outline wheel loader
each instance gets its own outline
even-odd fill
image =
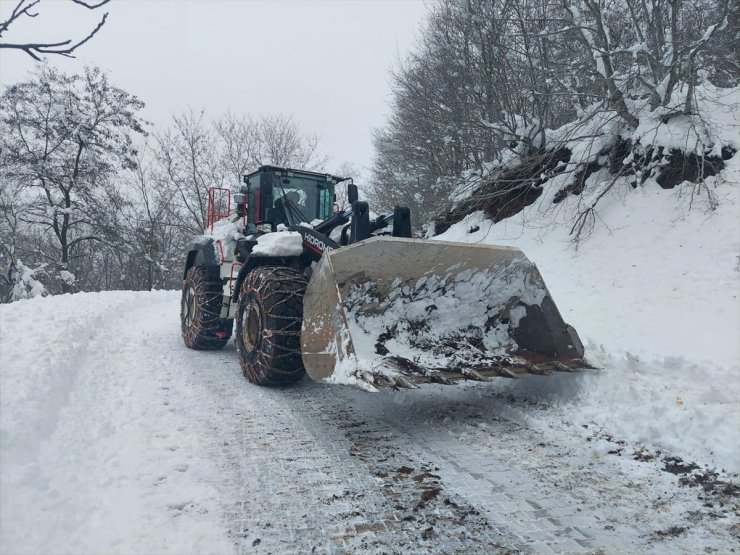
[[[375,214],[358,197],[358,188],[349,177],[265,165],[244,177],[244,185],[236,195],[226,189],[210,189],[205,233],[189,243],[184,270],[180,326],[186,347],[197,349],[220,349],[229,341],[233,330],[241,368],[248,381],[260,385],[289,385],[308,374],[313,380],[354,386],[370,391],[386,388],[414,388],[423,383],[452,384],[460,380],[486,381],[494,377],[517,378],[524,374],[548,374],[554,371],[572,372],[585,365],[584,349],[576,331],[563,320],[536,267],[516,248],[413,238],[409,208],[399,206],[388,214]],[[335,192],[346,185],[347,209],[339,209]]]

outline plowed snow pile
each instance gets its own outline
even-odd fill
[[[351,332],[360,356],[366,360],[383,359],[377,354],[379,342],[390,353],[410,359],[429,368],[464,366],[492,357],[506,358],[509,350],[517,348],[509,330],[516,327],[526,311],[522,306],[513,307],[505,323],[493,322],[511,298],[515,297],[530,306],[540,305],[547,292],[528,279],[526,271],[528,265],[515,260],[503,266],[484,271],[465,270],[459,273],[442,276],[431,272],[408,286],[398,277],[386,294],[379,294],[375,283],[352,288],[345,304]],[[480,347],[472,347],[470,342],[479,343]]]

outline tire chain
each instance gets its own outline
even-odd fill
[[[263,347],[257,350],[257,362],[251,366],[240,357],[241,366],[245,377],[254,383],[265,383],[264,377],[259,375],[269,373],[270,377],[265,381],[273,383],[291,383],[303,376],[301,357],[300,339],[302,319],[302,304],[307,282],[303,274],[289,267],[271,266],[259,268],[260,271],[251,273],[244,281],[240,295],[243,296],[251,292],[259,299],[261,308],[264,312],[263,320],[270,319],[281,324],[277,329],[262,329],[262,343],[269,343],[268,348]],[[299,369],[276,367],[276,362],[281,367],[289,360],[299,360]],[[280,307],[286,307],[297,314],[285,315]],[[269,277],[263,277],[265,270],[269,271]],[[237,343],[239,347],[243,340],[240,336]],[[300,373],[300,377],[296,379],[296,373]],[[272,301],[276,296],[278,300]],[[239,327],[241,331],[241,321]]]
[[[194,312],[191,326],[186,329],[184,319],[181,315],[182,323],[182,336],[186,346],[193,349],[204,350],[220,349],[227,343],[231,335],[231,323],[225,323],[221,318],[221,310],[223,293],[220,281],[209,280],[204,266],[195,266],[188,271],[183,287],[183,300],[187,289],[191,287],[194,291]],[[226,335],[222,336],[215,335],[220,331],[224,331]]]

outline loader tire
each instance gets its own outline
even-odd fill
[[[237,306],[235,342],[244,376],[251,382],[258,385],[274,386],[287,385],[297,382],[304,376],[305,372],[301,356],[300,338],[303,310],[303,297],[308,282],[302,272],[288,267],[269,266],[256,268],[249,273],[242,285]]]
[[[184,342],[187,347],[198,350],[217,350],[225,346],[232,334],[233,320],[221,319],[221,312],[223,291],[221,281],[209,279],[204,266],[194,266],[187,273],[183,285],[181,307],[181,331]]]

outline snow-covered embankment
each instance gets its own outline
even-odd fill
[[[501,387],[531,398],[543,398],[563,408],[570,423],[595,424],[611,434],[730,472],[740,471],[740,155],[735,155],[721,175],[706,180],[720,203],[715,212],[708,212],[700,200],[689,195],[691,184],[671,190],[661,189],[654,181],[604,197],[599,203],[599,218],[591,236],[577,247],[571,242],[572,208],[580,199],[574,196],[553,207],[551,202],[556,186],[545,192],[536,203],[519,214],[494,225],[477,212],[435,238],[444,240],[511,245],[521,248],[539,268],[565,320],[575,326],[587,347],[587,358],[601,370],[585,372],[578,377],[529,377],[515,383],[498,381]]]

